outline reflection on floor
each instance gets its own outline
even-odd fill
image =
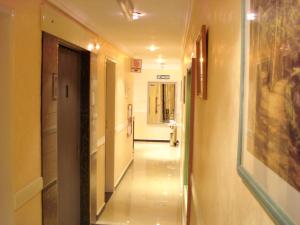
[[[143,143],[139,142],[135,144],[135,160],[117,189],[108,203],[98,222],[100,224],[119,224],[142,225],[177,225],[181,224],[181,199],[180,176],[180,152],[179,148],[171,147],[165,143]]]

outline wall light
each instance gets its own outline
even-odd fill
[[[98,51],[101,47],[99,43],[89,43],[87,47],[88,51],[94,51],[94,50]]]
[[[87,47],[87,48],[89,51],[93,51],[95,47],[94,44],[90,43],[89,43]]]
[[[252,21],[254,21],[256,19],[257,15],[254,13],[247,13],[247,20]]]

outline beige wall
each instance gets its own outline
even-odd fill
[[[12,27],[12,48],[11,52],[13,60],[12,65],[11,88],[12,94],[10,118],[6,126],[11,126],[12,130],[11,142],[6,144],[11,148],[13,178],[12,183],[12,187],[14,194],[13,198],[19,203],[24,196],[28,198],[28,193],[26,188],[30,188],[29,194],[30,198],[23,202],[15,209],[14,218],[17,225],[42,225],[40,184],[39,179],[41,176],[41,131],[40,116],[41,92],[40,88],[41,84],[41,56],[42,30],[46,31],[74,44],[86,49],[89,43],[99,42],[102,47],[98,55],[97,60],[98,68],[92,76],[92,83],[96,86],[95,90],[96,96],[95,95],[96,104],[93,109],[94,123],[96,131],[96,137],[92,137],[92,147],[91,151],[96,151],[98,163],[98,179],[97,184],[98,192],[97,205],[100,209],[104,202],[104,160],[105,156],[103,140],[105,133],[105,111],[104,107],[105,91],[105,75],[104,60],[106,56],[116,58],[120,63],[118,73],[121,81],[126,81],[129,91],[131,88],[131,82],[129,78],[129,57],[122,53],[93,32],[76,22],[75,20],[41,0],[0,0],[0,5],[12,9],[14,13]],[[118,101],[122,106],[117,114],[118,122],[126,120],[121,116],[127,114],[127,108],[126,104],[131,101],[131,97],[130,90],[128,96],[125,100],[124,97]],[[133,146],[131,142],[127,137],[119,140],[125,146],[119,147],[118,152],[127,156],[127,162]],[[126,162],[121,161],[120,163],[121,168]],[[1,142],[1,151],[3,146]]]
[[[98,68],[99,66],[100,75],[98,80],[99,92],[100,92],[99,105],[100,106],[104,105],[106,101],[105,97],[106,97],[105,85],[106,83],[106,59],[113,60],[116,64],[116,79],[115,83],[116,87],[115,92],[115,141],[114,184],[116,185],[123,172],[131,161],[133,157],[133,148],[131,138],[133,137],[127,137],[127,108],[128,104],[132,104],[132,79],[129,72],[130,70],[130,57],[120,51],[107,42],[102,39],[98,39],[101,43],[101,50],[99,55]],[[99,137],[105,137],[105,120],[99,120]],[[105,107],[99,107],[98,114],[99,119],[105,117]],[[98,203],[98,211],[99,211],[104,202],[102,204]],[[101,161],[105,162],[105,156]],[[99,195],[99,199],[103,197]],[[107,99],[109,102],[109,95]]]
[[[12,27],[13,28],[11,41],[13,49],[10,51],[13,57],[12,72],[12,92],[10,121],[12,130],[11,142],[10,148],[5,151],[11,150],[12,160],[12,180],[13,192],[16,193],[41,176],[40,139],[40,82],[41,60],[41,43],[40,20],[40,0],[21,1],[13,0],[0,0],[0,4],[8,7],[14,10],[13,22]],[[41,201],[40,194],[37,194],[26,204],[15,210],[15,220],[16,224],[20,224],[37,225],[41,224]]]
[[[268,225],[273,224],[271,220],[253,196],[245,186],[236,172],[237,152],[239,106],[240,58],[240,38],[241,0],[228,0],[224,1],[214,0],[194,0],[193,10],[186,49],[185,53],[186,55],[185,61],[187,66],[188,59],[192,52],[196,37],[200,30],[203,23],[209,26],[208,91],[208,100],[204,101],[197,97],[195,109],[195,131],[194,146],[193,169],[193,185],[191,217],[191,225],[255,225],[253,224]]]
[[[176,82],[176,120],[180,125],[180,121],[181,93],[181,72],[180,65],[177,65],[178,69],[167,69],[163,70],[153,69],[147,68],[142,70],[142,73],[133,73],[132,76],[134,77],[133,82],[133,90],[134,94],[133,99],[133,114],[135,118],[135,139],[158,140],[169,140],[170,134],[170,129],[167,124],[147,124],[148,98],[148,82]],[[157,79],[158,74],[171,75],[171,79],[166,81]]]
[[[130,58],[124,55],[119,55],[116,61],[116,77],[115,110],[115,154],[114,182],[115,186],[117,185],[123,175],[129,164],[133,159],[133,147],[132,136],[127,137],[127,127],[128,121],[127,112],[128,104],[132,104],[132,76],[130,72]]]

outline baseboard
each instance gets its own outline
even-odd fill
[[[134,139],[134,141],[139,142],[161,142],[168,143],[171,141],[167,140],[157,140],[143,139]]]
[[[134,159],[133,157],[129,162],[127,166],[125,168],[121,174],[121,175],[118,179],[114,186],[115,190],[116,189],[125,175],[127,171],[132,163]]]

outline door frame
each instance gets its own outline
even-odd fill
[[[13,197],[12,180],[13,176],[12,171],[12,142],[11,136],[12,132],[11,123],[12,120],[11,115],[12,92],[11,88],[12,84],[12,72],[13,74],[12,65],[12,31],[13,27],[12,20],[12,15],[13,11],[10,9],[0,5],[0,21],[7,25],[1,32],[5,41],[1,43],[6,47],[2,53],[6,56],[0,64],[3,64],[6,72],[6,74],[0,76],[0,83],[5,87],[0,89],[1,115],[0,120],[1,128],[5,132],[1,133],[0,142],[0,177],[1,181],[0,196],[1,201],[0,206],[0,224],[5,224],[10,225],[14,224],[14,217],[13,212],[14,208],[13,203]]]
[[[114,122],[114,126],[110,129],[114,129],[113,136],[113,137],[110,136],[107,132],[107,128],[109,124],[107,121],[108,121],[108,117],[107,112],[108,106],[107,108],[108,98],[107,93],[108,89],[107,80],[108,82],[107,68],[107,64],[109,61],[115,64],[114,82],[114,86],[113,90],[116,94],[116,80],[117,72],[116,74],[117,64],[117,60],[108,56],[105,56],[105,106],[105,137],[106,141],[105,150],[105,197],[105,202],[106,204],[108,200],[114,191],[114,186],[115,188],[114,181],[114,168],[111,173],[112,174],[109,174],[112,180],[109,185],[107,181],[108,177],[107,172],[107,167],[108,163],[112,163],[113,169],[114,167],[114,157],[115,151],[114,153],[115,143],[115,124]],[[108,143],[110,138],[112,138],[113,138],[113,153],[109,152],[108,149],[107,143]],[[112,162],[108,162],[108,153],[113,154],[113,160]],[[114,110],[114,114],[113,116],[115,121],[115,107]],[[115,101],[114,99],[114,103],[115,105]],[[115,99],[115,94],[114,97]]]
[[[56,43],[55,53],[58,58],[58,52],[59,46],[63,46],[80,53],[82,60],[82,70],[80,80],[80,125],[79,129],[80,135],[80,201],[80,225],[90,225],[90,63],[91,53],[88,51],[80,47],[66,41],[46,32],[42,32],[43,40],[44,41],[46,36],[53,38]],[[45,153],[43,135],[44,129],[43,108],[48,106],[43,106],[44,98],[44,92],[47,91],[44,87],[43,80],[45,76],[51,76],[56,73],[58,77],[58,59],[56,63],[56,68],[53,68],[52,74],[49,74],[49,71],[44,71],[44,43],[43,42],[42,60],[41,88],[42,94],[41,103],[42,107],[41,112],[41,116],[42,156],[42,162],[44,161],[44,151]],[[46,201],[47,197],[44,193],[46,189],[57,183],[58,173],[56,175],[56,181],[52,182],[49,184],[44,184],[42,195],[42,200],[43,208],[42,212],[43,216],[43,224],[47,225],[45,221],[49,221],[49,218],[44,218],[46,210],[51,210],[44,205]],[[43,177],[47,168],[44,167],[42,163],[42,171]],[[55,214],[49,212],[47,215],[55,216]],[[58,165],[58,161],[56,157],[56,169]],[[56,222],[59,215],[57,213],[56,215]],[[57,119],[56,122],[56,134],[57,132]],[[56,143],[56,151],[58,151],[57,145]],[[56,108],[58,102],[56,99]],[[53,82],[53,90],[55,85]],[[57,83],[56,87],[58,87]],[[56,140],[57,142],[57,135]]]

